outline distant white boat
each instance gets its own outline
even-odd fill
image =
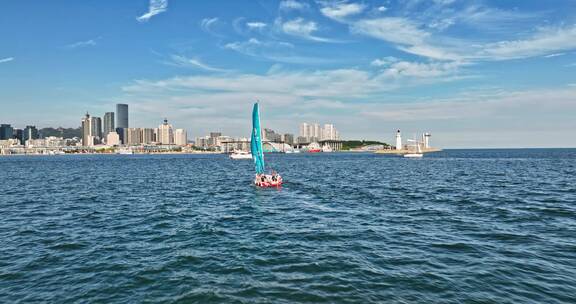
[[[332,147],[327,144],[324,144],[322,147],[322,152],[333,152],[333,151]]]
[[[117,151],[116,149],[116,154],[126,155],[130,155],[135,153],[130,149],[118,149]]]
[[[408,158],[422,158],[423,156],[423,154],[419,142],[415,140],[409,140],[407,141],[414,142],[414,144],[410,146],[415,146],[416,148],[416,149],[415,153],[408,153],[403,155],[403,157]]]
[[[241,159],[252,159],[252,154],[248,152],[244,151],[235,151],[228,156],[232,159],[240,160]]]

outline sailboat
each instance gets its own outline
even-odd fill
[[[417,151],[415,152],[408,153],[403,155],[405,158],[422,158],[423,156],[423,154],[419,142],[415,140],[410,140],[410,139],[407,141],[414,142],[414,145],[412,146],[416,146]]]
[[[251,150],[251,153],[254,160],[256,174],[254,184],[259,187],[278,187],[282,185],[282,177],[278,174],[274,172],[271,174],[266,174],[262,140],[261,135],[260,112],[258,103],[256,102],[253,107],[252,120]]]

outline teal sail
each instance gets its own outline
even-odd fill
[[[261,174],[265,172],[265,166],[263,150],[263,146],[261,136],[261,131],[260,118],[259,107],[258,103],[255,103],[253,108],[252,119],[252,124],[251,147],[251,153],[255,163],[256,174]]]

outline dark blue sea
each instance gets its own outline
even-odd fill
[[[286,184],[280,189],[258,189],[252,186],[253,170],[251,161],[230,160],[224,155],[108,155],[14,156],[0,157],[0,303],[411,303],[576,303],[576,149],[523,149],[517,150],[451,150],[427,155],[422,159],[407,159],[385,155],[344,153],[267,155],[268,165],[282,174]]]

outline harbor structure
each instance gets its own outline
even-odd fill
[[[401,131],[399,130],[397,130],[396,137],[396,150],[402,150],[403,146],[402,148],[402,144]]]
[[[429,149],[430,147],[430,140],[431,134],[427,132],[425,133],[423,133],[423,144],[425,149]]]

